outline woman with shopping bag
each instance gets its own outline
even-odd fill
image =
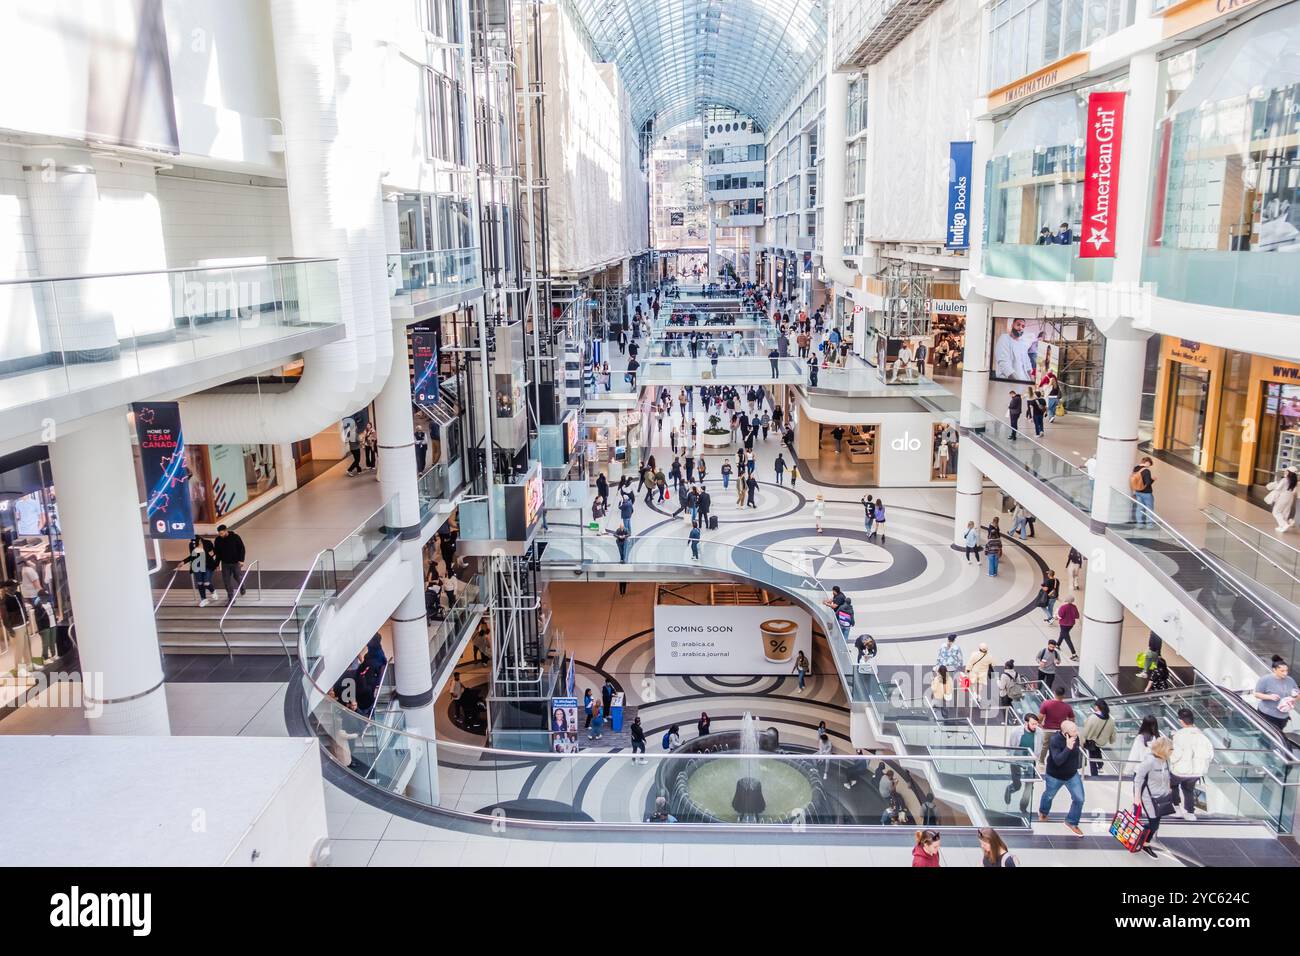
[[[1159,828],[1162,817],[1173,814],[1175,799],[1170,780],[1168,761],[1173,749],[1172,740],[1162,737],[1153,742],[1134,776],[1134,811],[1120,811],[1111,827],[1114,834],[1116,823],[1136,823],[1139,828],[1131,839],[1119,838],[1131,852],[1141,851],[1154,858],[1158,856],[1150,845]]]

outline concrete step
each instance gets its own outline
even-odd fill
[[[159,631],[159,644],[164,654],[227,654],[227,648],[219,632],[172,633]],[[236,654],[262,655],[269,654],[284,654],[284,649],[275,633],[249,634],[228,633],[231,651]],[[296,653],[296,646],[290,640],[289,647],[290,653]]]
[[[227,610],[224,605],[210,604],[207,608],[193,607],[163,607],[158,609],[155,616],[159,622],[170,621],[185,621],[210,622],[214,628]],[[293,611],[292,606],[242,606],[237,604],[226,617],[227,623],[238,620],[247,621],[274,621],[278,623],[286,619]]]

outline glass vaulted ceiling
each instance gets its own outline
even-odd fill
[[[700,116],[707,106],[727,106],[753,118],[766,130],[775,122],[813,61],[822,53],[825,35],[825,0],[568,0],[589,32],[599,56],[617,64],[629,94],[638,128],[651,119],[661,131]]]

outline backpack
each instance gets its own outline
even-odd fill
[[[670,749],[671,745],[671,731],[669,731],[664,733],[662,740],[662,749],[666,751]]]
[[[1130,491],[1139,492],[1143,490],[1144,484],[1141,469],[1131,472],[1129,480]]]
[[[1014,701],[1019,700],[1023,697],[1025,690],[1024,684],[1018,679],[1013,681],[1007,686],[1006,697],[1010,700]]]

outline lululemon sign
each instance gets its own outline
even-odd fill
[[[1083,209],[1079,254],[1080,258],[1115,258],[1115,233],[1118,210],[1118,185],[1123,126],[1125,92],[1093,92],[1088,98]]]

